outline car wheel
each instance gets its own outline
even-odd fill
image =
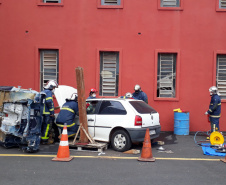
[[[112,146],[114,150],[121,152],[123,152],[130,149],[132,144],[131,141],[130,137],[126,131],[122,130],[118,130],[116,131],[112,134],[111,141],[111,146]]]

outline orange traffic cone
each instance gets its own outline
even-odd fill
[[[143,144],[142,150],[141,157],[138,158],[139,161],[152,162],[156,161],[155,160],[155,158],[153,158],[152,153],[151,142],[149,133],[149,129],[147,127],[146,132]]]
[[[219,159],[223,162],[226,163],[226,156],[225,154],[225,159]]]
[[[73,159],[73,157],[70,157],[69,147],[68,140],[67,128],[67,124],[65,122],[64,126],[63,131],[62,133],[60,142],[58,150],[57,157],[56,157],[51,160],[56,161],[69,161]]]

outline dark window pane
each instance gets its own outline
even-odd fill
[[[154,109],[146,103],[142,101],[130,101],[130,104],[134,107],[137,112],[142,114],[151,113],[156,113],[156,110]]]
[[[111,114],[124,115],[128,113],[126,111],[120,102],[112,101],[103,101],[100,108],[99,114]]]

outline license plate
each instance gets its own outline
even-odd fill
[[[156,134],[155,130],[151,130],[150,132],[149,130],[149,135],[151,135]]]

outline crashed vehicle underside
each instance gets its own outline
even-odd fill
[[[39,149],[41,135],[42,115],[44,104],[43,104],[45,96],[36,91],[29,89],[30,90],[18,88],[6,86],[0,86],[0,145],[1,145],[7,148],[18,146],[22,148],[23,151],[30,152],[37,152]]]

